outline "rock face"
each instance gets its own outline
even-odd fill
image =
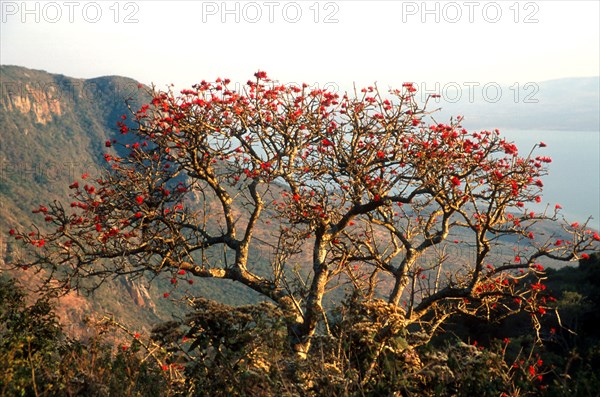
[[[131,298],[133,303],[137,306],[141,308],[146,308],[152,313],[156,314],[156,307],[152,299],[146,286],[139,282],[132,280],[128,277],[125,277],[120,280],[127,292]]]
[[[3,110],[10,112],[17,111],[23,114],[33,113],[35,122],[44,125],[53,120],[53,115],[59,116],[62,115],[61,102],[58,85],[54,85],[39,83],[15,83],[11,84],[9,83],[4,87],[5,95],[2,95],[2,104]]]

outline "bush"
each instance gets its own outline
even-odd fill
[[[0,275],[0,394],[5,395],[25,396],[59,392],[52,383],[56,375],[54,363],[58,361],[60,357],[58,347],[62,340],[62,334],[49,297],[42,297],[31,304],[27,304],[25,295],[17,283],[4,275]]]
[[[84,342],[69,339],[64,335],[54,311],[54,301],[52,296],[42,296],[29,305],[26,295],[15,281],[3,275],[0,278],[0,395],[8,396],[169,396],[174,394],[169,385],[169,376],[152,360],[145,360],[137,338],[129,345],[115,346],[114,340],[109,343],[109,336],[114,339],[114,327],[95,327],[96,335]]]

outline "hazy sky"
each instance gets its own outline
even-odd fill
[[[322,85],[333,82],[347,88],[354,82],[363,85],[376,81],[383,86],[396,86],[405,81],[436,82],[521,84],[563,77],[599,75],[600,10],[598,1],[315,1],[93,1],[1,1],[1,63],[19,65],[77,77],[93,77],[118,74],[161,86],[174,82],[178,87],[221,76],[244,82],[259,68],[283,82],[304,82]]]

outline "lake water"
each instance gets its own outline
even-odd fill
[[[562,213],[568,221],[582,223],[590,216],[594,217],[588,225],[596,230],[600,230],[600,131],[534,131],[502,130],[500,134],[518,145],[520,155],[526,156],[535,143],[544,142],[549,146],[542,148],[538,148],[535,154],[552,157],[552,161],[549,165],[549,175],[543,178],[544,186],[542,204],[550,204],[552,210],[558,202],[563,208]],[[543,208],[539,206],[536,210]]]

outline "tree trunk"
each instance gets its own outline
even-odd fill
[[[288,330],[292,349],[302,359],[306,359],[311,344],[311,340],[315,333],[319,321],[324,315],[322,304],[322,300],[325,292],[325,288],[329,277],[329,271],[325,262],[327,253],[326,248],[326,240],[323,235],[317,234],[315,244],[313,256],[313,266],[314,276],[310,288],[303,317],[300,322],[288,326]]]

